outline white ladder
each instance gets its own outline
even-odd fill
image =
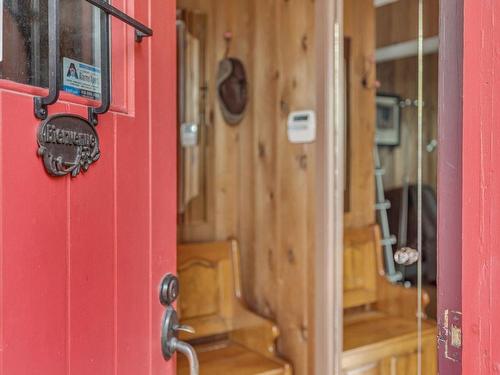
[[[381,243],[384,248],[384,252],[386,276],[390,282],[397,282],[403,279],[401,272],[396,271],[393,250],[392,246],[397,243],[396,237],[390,233],[387,211],[391,206],[391,203],[385,197],[383,182],[383,175],[385,174],[385,170],[381,167],[380,158],[377,145],[375,143],[374,150],[375,171],[376,193],[376,202],[375,207],[378,213],[380,225],[381,225],[382,236]]]

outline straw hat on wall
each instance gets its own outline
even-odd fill
[[[246,71],[243,64],[240,60],[233,58],[224,58],[219,64],[217,75],[217,95],[219,100],[219,104],[225,121],[230,125],[237,125],[244,117],[248,99]]]

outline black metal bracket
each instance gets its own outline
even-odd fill
[[[101,105],[98,107],[88,107],[88,118],[90,123],[95,126],[98,125],[98,115],[106,113],[110,109],[111,95],[110,56],[109,31],[110,33],[109,16],[106,12],[101,12],[101,38],[102,36],[101,45]]]
[[[110,109],[111,97],[110,49],[110,27],[109,16],[112,16],[131,26],[135,29],[135,41],[140,43],[144,37],[151,37],[153,34],[153,30],[103,0],[85,0],[89,3],[97,7],[102,11],[101,18],[101,94],[101,105],[98,107],[89,107],[88,112],[89,122],[95,126],[98,124],[98,115],[106,113]],[[60,58],[60,0],[50,0],[48,7],[49,35],[49,94],[45,97],[34,97],[34,112],[36,117],[42,120],[46,119],[48,115],[48,106],[53,104],[58,101],[61,75]]]
[[[34,97],[34,113],[36,117],[42,120],[46,119],[48,115],[48,106],[53,104],[58,101],[61,74],[60,67],[60,23],[59,4],[60,0],[50,0],[48,4],[49,53],[49,93],[46,97]]]

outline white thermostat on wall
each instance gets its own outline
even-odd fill
[[[315,141],[316,137],[316,121],[315,112],[311,110],[306,110],[302,111],[295,111],[290,113],[288,119],[288,124],[287,128],[288,138],[291,143],[307,143]]]
[[[180,139],[182,147],[192,147],[197,145],[199,140],[199,128],[198,124],[194,123],[184,123],[181,125],[180,134]]]

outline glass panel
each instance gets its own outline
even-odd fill
[[[393,2],[380,0],[376,9],[376,71],[377,75],[376,94],[376,151],[375,156],[381,176],[377,176],[377,217],[384,238],[385,267],[386,275],[390,276],[392,268],[396,277],[388,279],[397,287],[404,286],[411,299],[406,304],[411,305],[410,316],[416,318],[413,322],[416,329],[412,342],[412,353],[403,360],[403,356],[395,353],[391,363],[394,374],[436,374],[436,347],[433,339],[436,315],[437,206],[436,197],[437,158],[438,58],[439,0],[409,0]],[[401,294],[396,301],[403,303]],[[397,260],[395,265],[391,258]]]
[[[3,0],[3,60],[0,64],[0,78],[26,84],[43,87],[48,87],[48,0]],[[61,29],[60,33],[61,43],[61,63],[63,67],[61,89],[86,97],[99,98],[100,94],[100,37],[99,33],[100,19],[100,10],[83,0],[65,0],[60,2]],[[82,69],[82,76],[78,76],[78,69]]]

